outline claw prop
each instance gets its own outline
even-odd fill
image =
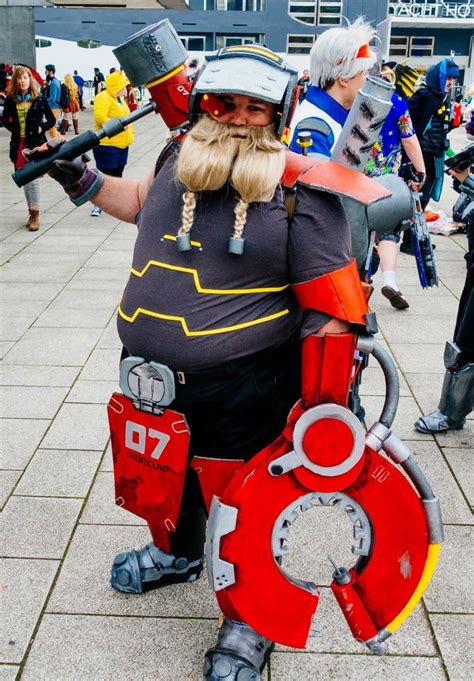
[[[363,340],[361,349],[371,351],[381,364],[388,383],[387,397],[380,420],[365,434],[359,421],[344,405],[333,402],[317,405],[304,410],[299,403],[290,415],[286,430],[278,440],[241,468],[220,498],[214,497],[208,526],[207,553],[209,577],[223,612],[227,617],[246,622],[262,635],[281,644],[301,648],[306,647],[318,601],[318,590],[313,583],[287,577],[281,566],[281,557],[288,552],[288,530],[298,514],[316,504],[341,507],[353,521],[355,565],[335,570],[331,587],[354,637],[379,655],[385,651],[384,642],[406,618],[420,599],[434,571],[442,537],[439,503],[408,449],[390,430],[398,398],[398,380],[389,356],[376,343]]]

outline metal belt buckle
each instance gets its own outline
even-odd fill
[[[130,398],[138,408],[144,411],[155,413],[160,413],[164,407],[169,406],[175,398],[175,382],[172,370],[167,366],[153,361],[148,363],[142,357],[126,357],[120,364],[120,386],[124,395]]]

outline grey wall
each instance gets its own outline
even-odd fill
[[[35,38],[34,11],[32,7],[12,6],[8,6],[0,5],[0,63],[19,63],[26,64],[34,68],[36,67],[35,46]]]

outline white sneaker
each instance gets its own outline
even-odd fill
[[[98,206],[94,206],[91,211],[90,214],[92,216],[97,217],[101,216],[102,210]]]

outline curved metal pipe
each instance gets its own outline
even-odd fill
[[[387,351],[376,341],[371,337],[361,337],[358,342],[357,347],[359,350],[371,353],[377,361],[381,367],[385,378],[386,392],[385,401],[379,421],[381,424],[390,429],[396,414],[399,400],[399,381],[396,367]]]

